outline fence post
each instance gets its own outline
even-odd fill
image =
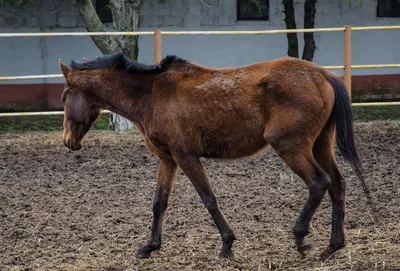
[[[350,24],[345,26],[344,37],[344,82],[348,90],[350,99],[351,101],[351,92],[352,94],[351,87],[351,81],[352,77],[351,66],[351,42],[351,28]]]
[[[158,29],[154,31],[154,62],[155,64],[159,64],[161,62],[162,58],[162,51],[161,38],[161,31],[162,30]]]

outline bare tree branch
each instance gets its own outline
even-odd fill
[[[205,6],[210,8],[214,6],[212,6],[206,3],[202,0],[199,0],[200,4],[201,3]]]

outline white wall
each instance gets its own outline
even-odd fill
[[[170,0],[169,4],[160,4],[158,0],[146,0],[142,7],[141,31],[160,29],[166,30],[245,30],[284,29],[284,16],[281,1],[270,0],[270,21],[256,22],[236,22],[236,4],[234,0],[221,0],[207,1],[215,6],[209,8],[203,5],[197,0]],[[200,35],[163,37],[163,55],[174,54],[203,65],[215,67],[229,67],[270,60],[286,55],[287,49],[286,34],[272,35],[245,36],[227,35],[220,36],[212,35],[208,36]],[[66,63],[73,59],[93,58],[101,53],[89,37],[48,37],[44,38],[1,38],[0,42],[1,76],[59,73],[58,59],[62,58]],[[8,19],[15,15],[9,10],[0,10],[0,32],[85,31],[83,23],[74,7],[67,0],[62,5],[53,0],[37,6],[23,16],[18,16],[18,20]],[[364,0],[361,6],[349,6],[333,0],[319,0],[317,6],[316,27],[339,27],[349,24],[356,26],[387,25],[400,25],[400,18],[376,18],[376,0]],[[400,63],[400,29],[389,31],[365,31],[353,32],[353,64]],[[315,34],[317,49],[315,56],[315,62],[321,65],[343,65],[343,32]],[[150,35],[139,38],[139,61],[146,63],[153,63],[153,40]],[[367,70],[354,70],[354,74],[375,74],[400,73],[400,69],[371,69]],[[303,1],[296,1],[296,19],[299,28],[303,27]],[[300,56],[302,52],[303,35],[299,34]],[[43,82],[42,79],[32,81],[23,81],[24,83]],[[62,82],[62,80],[52,79],[45,82]],[[21,81],[8,81],[3,83],[21,83]]]

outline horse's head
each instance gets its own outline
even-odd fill
[[[83,138],[89,130],[94,122],[100,115],[101,109],[89,96],[91,92],[90,86],[81,76],[79,72],[73,70],[62,62],[60,60],[59,65],[66,82],[62,97],[62,101],[64,105],[64,120],[63,124],[64,128],[63,135],[63,142],[68,148],[74,151],[81,149],[83,144]]]

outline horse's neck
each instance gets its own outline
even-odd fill
[[[151,84],[146,81],[147,85],[139,80],[138,79],[138,83],[130,84],[122,84],[124,86],[121,88],[113,87],[113,85],[117,86],[121,86],[121,82],[111,85],[105,86],[99,85],[99,87],[94,90],[96,95],[100,98],[102,104],[102,108],[109,110],[122,116],[135,123],[141,123],[145,121],[147,114],[146,113],[149,109],[151,89],[152,88]]]

